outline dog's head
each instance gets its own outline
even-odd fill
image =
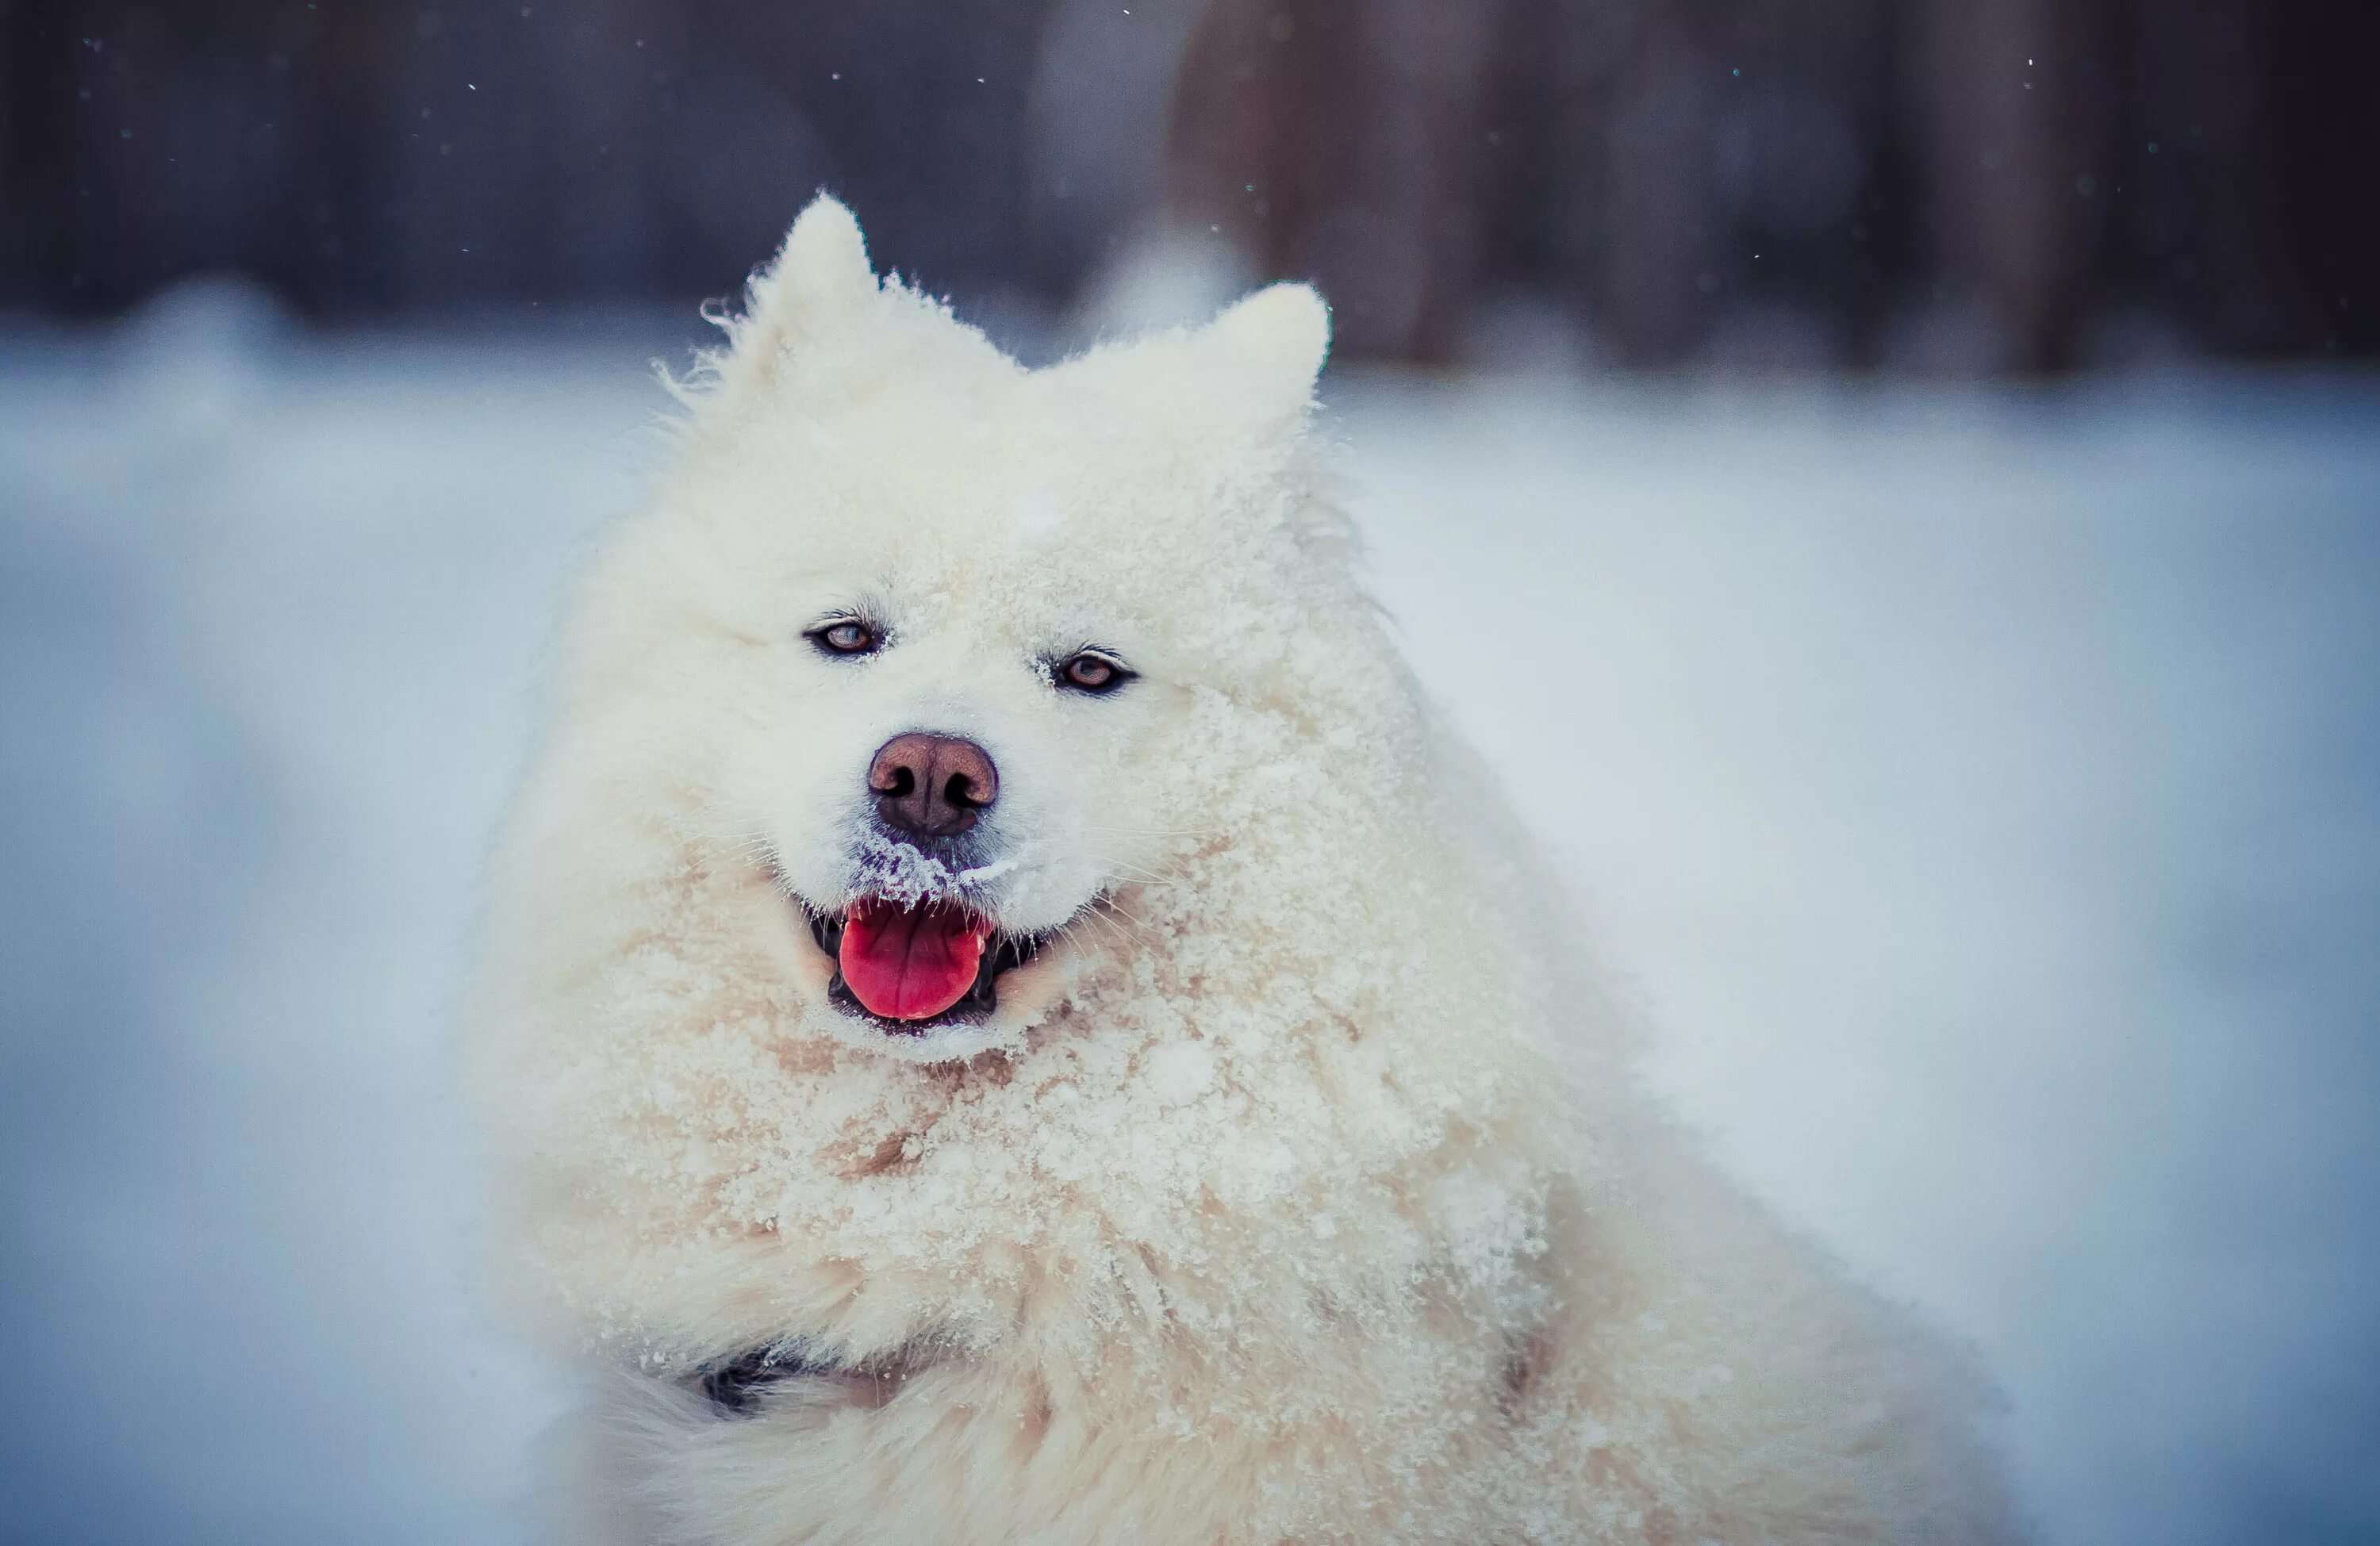
[[[838,1035],[918,1061],[954,1058],[1010,1040],[1061,998],[1099,937],[1119,937],[1118,890],[1155,873],[1195,829],[1202,696],[1245,697],[1293,669],[1287,646],[1342,535],[1306,491],[1299,444],[1328,332],[1323,303],[1305,285],[1274,286],[1205,327],[1100,348],[1047,370],[1026,371],[928,298],[873,273],[850,212],[823,197],[804,211],[693,400],[684,456],[649,518],[625,528],[592,574],[577,646],[594,695],[616,702],[648,761],[722,862],[747,864],[773,887],[791,973]]]

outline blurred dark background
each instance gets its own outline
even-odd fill
[[[475,4],[335,0],[0,0],[0,308],[103,317],[196,272],[242,271],[315,319],[341,322],[727,295],[820,185],[860,210],[880,260],[1026,335],[1051,336],[1132,251],[1186,235],[1241,277],[1311,276],[1334,298],[1343,356],[1471,363],[1554,336],[1585,360],[1657,368],[1706,365],[2034,373],[2183,357],[2315,358],[2380,352],[2379,6],[2309,0],[513,0]]]

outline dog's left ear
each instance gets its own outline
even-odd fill
[[[1198,350],[1231,371],[1254,397],[1251,405],[1266,417],[1299,416],[1309,404],[1329,349],[1330,320],[1328,305],[1309,284],[1281,282],[1249,296],[1224,310],[1194,340]]]
[[[879,293],[880,283],[870,265],[861,230],[852,211],[834,197],[821,192],[799,213],[776,258],[749,280],[743,315],[723,320],[729,345],[716,363],[723,393],[732,396],[757,388],[773,377],[786,357],[863,308]]]

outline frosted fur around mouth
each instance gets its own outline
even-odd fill
[[[909,843],[898,841],[870,828],[862,828],[855,841],[854,878],[839,899],[844,904],[866,896],[878,896],[907,906],[929,902],[980,903],[989,887],[1019,870],[1021,861],[1013,855],[957,871]]]
[[[563,637],[560,708],[500,843],[472,1031],[474,1082],[502,1170],[501,1228],[530,1312],[560,1348],[611,1375],[573,1424],[562,1539],[772,1546],[804,1542],[1702,1541],[1802,1546],[2010,1539],[1994,1464],[1971,1430],[1982,1387],[1963,1360],[1740,1196],[1639,1091],[1635,1019],[1589,966],[1561,889],[1401,663],[1306,431],[1328,316],[1303,286],[1263,291],[1213,322],[1026,371],[929,299],[873,275],[849,213],[826,199],[806,211],[691,403],[679,463],[594,559]],[[785,893],[839,900],[854,886],[914,901],[959,899],[1024,933],[1082,922],[1002,989],[1001,1024],[889,1038],[826,1003],[824,960],[788,921]],[[955,872],[911,848],[852,846],[875,749],[907,731],[966,733],[997,752],[1000,796],[970,838],[1010,863]],[[1042,664],[1090,638],[1127,650],[1139,680],[1096,702],[1061,694]],[[862,661],[822,659],[802,630],[863,610],[890,643]],[[850,1393],[868,1371],[899,1369],[898,1390],[868,1406]]]

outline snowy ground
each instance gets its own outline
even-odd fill
[[[2380,382],[2230,378],[2060,392],[1333,382],[1382,585],[1425,675],[1489,749],[1671,1035],[1658,1071],[1753,1185],[1982,1347],[2011,1397],[2008,1439],[2046,1536],[2058,1542],[2350,1541],[2380,1534]],[[528,1446],[552,1391],[474,1307],[443,1074],[478,851],[516,756],[532,658],[575,544],[632,498],[659,397],[630,333],[307,344],[205,311],[117,338],[0,341],[0,1539],[33,1541],[461,1542],[521,1540]]]

